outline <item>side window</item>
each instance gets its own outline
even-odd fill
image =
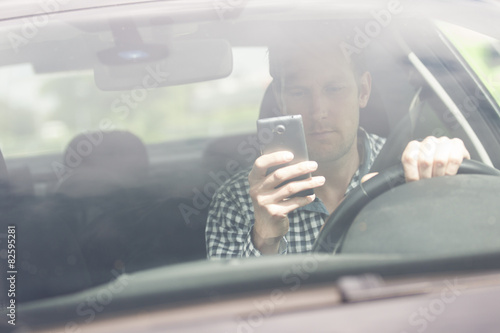
[[[440,23],[438,26],[459,52],[470,66],[494,98],[500,105],[500,41],[472,30],[447,23]]]
[[[228,77],[223,79],[193,84],[155,89],[136,89],[131,91],[107,92],[99,90],[95,85],[92,70],[57,73],[37,74],[30,64],[23,64],[0,68],[0,142],[0,147],[6,158],[39,155],[62,152],[70,140],[79,133],[90,130],[124,129],[136,134],[145,144],[208,137],[213,137],[254,131],[260,103],[265,90],[271,79],[268,72],[267,57],[267,49],[263,47],[245,48],[233,49],[234,64],[233,73]]]

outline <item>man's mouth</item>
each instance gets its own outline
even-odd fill
[[[313,131],[308,133],[308,135],[314,136],[319,135],[324,135],[335,132],[335,130],[316,130],[318,131]]]
[[[309,132],[307,136],[312,140],[316,141],[320,141],[331,140],[331,135],[337,131],[331,130],[321,130],[317,131]]]

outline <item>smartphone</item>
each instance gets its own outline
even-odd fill
[[[257,120],[257,131],[258,139],[261,151],[261,154],[267,154],[279,151],[288,151],[294,153],[294,158],[291,162],[272,167],[267,170],[267,175],[282,167],[300,162],[309,160],[307,148],[301,115],[292,115],[290,116],[284,116],[261,119]],[[311,172],[284,182],[275,188],[278,188],[292,181],[307,179],[311,177]],[[314,194],[313,188],[296,193],[290,197],[306,196]]]

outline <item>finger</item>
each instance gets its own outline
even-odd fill
[[[462,140],[458,139],[454,139],[451,141],[452,147],[450,153],[449,160],[445,172],[446,175],[454,175],[457,173],[460,166],[464,158],[470,159],[470,156],[464,145]]]
[[[277,202],[279,203],[269,204],[263,207],[267,214],[275,219],[283,219],[287,217],[288,213],[298,208],[306,205],[310,203],[315,200],[315,194],[309,196],[303,197],[295,197],[288,200]]]
[[[368,180],[372,178],[377,175],[378,175],[378,172],[373,172],[375,173],[370,173],[365,175],[365,176],[362,177],[361,182],[362,183],[363,183]]]
[[[303,161],[295,164],[280,168],[276,170],[272,173],[267,176],[262,185],[266,188],[275,188],[284,182],[299,176],[305,175],[313,172],[317,170],[318,164],[314,161]]]
[[[470,154],[465,146],[464,142],[460,139],[459,138],[455,138],[453,139],[452,140],[453,144],[456,145],[457,149],[462,151],[463,157],[465,159],[471,159],[471,158]]]
[[[447,168],[448,163],[450,163],[450,153],[453,149],[453,145],[450,139],[445,137],[446,138],[439,139],[436,148],[432,165],[432,177],[444,176],[446,174]]]
[[[405,175],[406,182],[410,182],[415,181],[419,179],[418,164],[418,159],[420,143],[416,141],[411,141],[407,146],[404,151],[402,155],[401,162],[402,162]]]
[[[282,201],[280,204],[285,210],[287,214],[296,209],[305,206],[315,200],[315,194],[311,194],[313,195],[302,197],[297,197],[291,198],[285,201]]]
[[[324,176],[316,176],[304,180],[294,181],[277,188],[262,185],[253,187],[250,188],[250,195],[255,204],[261,207],[276,204],[288,199],[291,196],[301,191],[316,188],[324,184],[325,180]]]
[[[418,162],[418,167],[419,179],[424,179],[432,177],[434,157],[436,152],[437,146],[437,139],[433,137],[428,137],[420,144],[419,149]]]
[[[305,180],[293,181],[283,186],[276,189],[274,193],[269,196],[272,201],[276,202],[280,202],[286,199],[289,200],[288,198],[300,192],[305,190],[312,189],[322,186],[325,182],[325,178],[322,176],[316,176]]]
[[[266,177],[267,169],[274,166],[286,163],[292,161],[294,157],[292,153],[285,151],[276,152],[262,155],[256,159],[251,170],[249,175],[249,179],[257,179]]]
[[[465,153],[464,151],[464,159],[469,159],[470,161],[471,157],[470,154],[466,148],[464,144]],[[463,142],[462,143],[463,145]]]

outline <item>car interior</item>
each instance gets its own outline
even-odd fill
[[[242,142],[255,142],[255,133],[249,132],[219,137],[153,144],[146,144],[135,134],[126,130],[106,130],[81,133],[68,142],[63,154],[6,159],[0,154],[1,205],[7,220],[16,221],[19,235],[25,235],[19,239],[19,302],[27,302],[83,290],[113,280],[119,275],[156,267],[206,258],[204,231],[210,197],[222,182],[237,171],[251,167],[253,161],[240,152]],[[406,24],[404,29],[390,28],[364,50],[366,61],[373,78],[373,89],[368,106],[361,111],[360,125],[368,131],[389,139],[373,167],[373,171],[381,171],[397,163],[407,142],[431,135],[458,136],[464,141],[474,159],[485,162],[485,152],[496,167],[500,166],[500,156],[491,153],[494,146],[479,145],[459,120],[448,121],[450,109],[434,82],[429,80],[429,72],[458,95],[472,89],[464,68],[456,62],[445,63],[434,54],[433,49],[450,47],[442,44],[439,32],[432,26],[428,27],[425,47],[416,39],[408,38],[403,43],[398,36],[412,37],[412,24]],[[269,23],[237,22],[228,29],[226,23],[201,24],[196,32],[185,38],[194,40],[208,38],[223,40],[233,46],[268,46],[268,37],[276,22]],[[255,110],[256,120],[277,114],[277,105],[270,85],[262,89],[260,110]],[[62,178],[56,177],[52,171],[44,167],[54,161],[74,161],[76,166]],[[491,131],[476,129],[493,127],[484,119],[470,117],[481,143],[496,135]],[[41,43],[36,46],[50,55],[57,51]],[[370,249],[353,250],[354,246],[346,248],[346,252],[374,251]],[[86,155],[79,161],[74,151],[83,151]],[[83,26],[81,31],[92,30],[89,26]],[[494,109],[491,105],[484,104],[480,107]],[[99,145],[88,146],[94,139]],[[69,48],[74,41],[67,41]],[[429,70],[423,72],[422,65]]]

